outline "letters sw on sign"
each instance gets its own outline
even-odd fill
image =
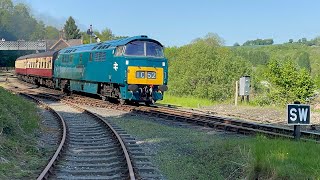
[[[288,114],[288,124],[295,124],[306,125],[310,124],[310,107],[309,105],[297,104],[290,104],[287,106]]]

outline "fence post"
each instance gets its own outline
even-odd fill
[[[235,106],[237,106],[238,98],[238,81],[236,81],[236,85],[235,94]]]

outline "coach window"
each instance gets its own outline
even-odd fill
[[[82,62],[82,54],[80,54],[79,57],[79,62]]]
[[[92,53],[90,53],[89,61],[92,61]]]

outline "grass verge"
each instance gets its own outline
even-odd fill
[[[315,179],[320,178],[320,164],[320,156],[317,155],[320,149],[320,145],[308,142],[297,142],[288,140],[276,139],[269,139],[262,137],[252,137],[233,135],[227,135],[224,133],[210,132],[206,132],[188,128],[181,128],[152,121],[145,121],[138,117],[125,116],[127,117],[111,118],[112,121],[140,140],[141,145],[146,147],[149,151],[147,153],[151,156],[152,160],[159,168],[162,173],[169,179],[273,179]]]
[[[36,130],[38,126],[39,119],[35,105],[22,99],[22,98],[7,92],[0,86],[0,179],[26,179],[35,178],[34,170],[38,172],[39,165],[38,160],[42,156],[41,152],[37,148],[35,128]]]
[[[250,177],[253,179],[315,179],[320,179],[320,158],[319,154],[320,150],[320,145],[313,142],[293,141],[285,139],[268,139],[262,136],[255,138],[255,141],[250,143],[250,145],[254,150],[254,161],[251,169],[250,170]]]
[[[206,106],[210,106],[214,104],[214,102],[210,101],[211,100],[197,98],[193,97],[180,97],[171,95],[167,93],[167,94],[164,95],[164,100],[159,101],[156,103],[163,104],[169,104],[178,106],[187,107],[196,108]]]

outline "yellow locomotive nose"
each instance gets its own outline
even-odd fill
[[[142,84],[147,85],[145,84],[152,85],[163,85],[164,77],[164,75],[163,68],[155,67],[144,67],[132,66],[128,66],[128,73],[127,80],[128,84]]]

